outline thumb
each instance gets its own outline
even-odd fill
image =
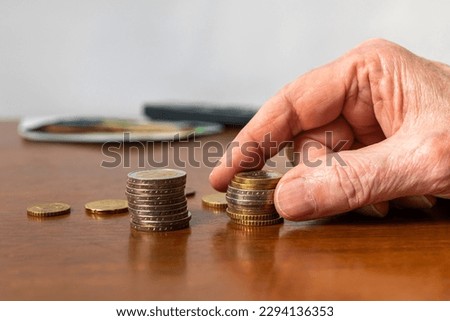
[[[429,159],[431,146],[422,142],[416,137],[395,135],[379,143],[356,150],[328,153],[313,161],[301,163],[284,175],[277,186],[275,194],[275,204],[279,214],[290,220],[307,220],[345,212],[371,204],[409,195],[429,194],[428,187],[433,185]]]

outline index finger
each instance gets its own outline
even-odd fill
[[[287,142],[303,131],[323,126],[336,119],[341,113],[346,95],[346,87],[341,69],[335,62],[323,67],[313,70],[284,87],[281,91],[265,103],[251,120],[239,133],[210,175],[210,183],[215,189],[224,191],[230,181],[236,173],[244,170],[259,169],[264,166],[264,161],[276,154],[283,145],[283,142]]]

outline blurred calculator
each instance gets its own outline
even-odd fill
[[[167,103],[146,103],[143,108],[145,115],[153,120],[176,121],[184,121],[188,120],[193,121],[200,121],[217,123],[225,125],[242,126],[246,125],[255,114],[257,109],[250,106],[232,105],[197,104]]]

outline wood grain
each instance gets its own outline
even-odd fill
[[[136,232],[130,229],[127,215],[104,216],[86,214],[83,207],[86,202],[106,198],[124,198],[126,174],[138,167],[139,145],[126,145],[122,151],[130,154],[129,167],[103,168],[100,164],[107,159],[98,144],[67,144],[27,142],[16,135],[17,122],[0,123],[1,142],[0,185],[0,300],[446,300],[450,299],[450,201],[440,201],[434,209],[422,212],[409,210],[395,211],[383,220],[364,218],[351,213],[330,219],[308,222],[293,222],[257,229],[247,229],[231,224],[224,213],[215,213],[201,206],[202,195],[214,192],[208,183],[209,166],[187,166],[188,184],[198,192],[188,203],[193,216],[190,229],[166,233],[150,233]],[[26,206],[47,201],[68,202],[72,207],[72,214],[48,219],[36,219],[26,215]],[[201,143],[214,140],[225,146],[237,133],[237,129],[229,129],[221,135],[200,138]],[[145,152],[156,157],[163,156],[164,144],[148,145]],[[203,158],[202,150],[196,150],[193,156]],[[183,158],[188,156],[188,149],[180,151]],[[170,167],[176,167],[169,152]],[[192,141],[183,145],[193,147]]]

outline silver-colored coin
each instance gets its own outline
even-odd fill
[[[140,182],[145,181],[145,182],[156,181],[174,180],[182,178],[186,178],[186,172],[181,170],[175,169],[153,169],[149,170],[140,170],[131,172],[127,175],[129,180],[135,180]]]
[[[126,192],[137,195],[147,195],[152,196],[150,195],[161,196],[175,194],[184,192],[185,188],[184,186],[185,185],[172,188],[161,188],[141,189],[126,187]]]
[[[274,200],[273,199],[265,200],[252,200],[240,199],[236,199],[232,198],[227,195],[226,194],[226,199],[229,205],[231,202],[231,204],[245,206],[262,206],[274,204]]]
[[[252,200],[261,201],[272,201],[273,203],[274,196],[272,195],[258,195],[260,194],[255,195],[243,194],[238,194],[227,191],[226,195],[230,198],[237,200],[245,200],[254,201]]]
[[[137,194],[126,192],[125,193],[128,198],[132,198],[138,200],[147,200],[151,201],[164,200],[176,198],[180,198],[186,195],[184,193],[183,191],[179,192],[170,194]]]
[[[274,189],[264,190],[249,190],[241,189],[230,186],[228,186],[227,193],[239,195],[257,196],[266,197],[273,197],[274,195]]]
[[[179,214],[171,215],[142,215],[130,214],[130,217],[135,221],[144,221],[142,222],[151,221],[174,221],[182,219],[187,217],[189,212],[187,210]]]
[[[234,212],[244,214],[253,214],[251,215],[258,214],[270,214],[277,211],[274,205],[275,204],[267,204],[263,206],[258,205],[256,206],[245,206],[229,203],[227,208],[233,211]]]
[[[129,211],[130,215],[143,216],[166,216],[179,214],[184,212],[187,211],[187,206],[186,206],[175,209],[169,210],[151,210],[143,209],[145,210],[138,209],[134,209],[129,207]]]
[[[128,173],[128,178],[140,181],[158,181],[172,179],[186,178],[186,172],[182,170],[176,169],[164,168],[162,169],[140,170],[135,171]]]
[[[183,195],[183,196],[175,198],[163,199],[152,200],[144,199],[140,199],[132,197],[128,197],[128,203],[131,203],[136,205],[151,206],[162,206],[176,204],[181,203],[186,200],[186,196]]]
[[[158,211],[163,211],[174,210],[187,206],[187,201],[186,199],[180,203],[176,203],[168,205],[150,205],[136,204],[129,202],[129,209],[139,210]]]
[[[136,220],[136,219],[132,217],[130,218],[130,222],[137,224],[141,226],[157,226],[176,225],[183,224],[190,221],[191,219],[191,214],[192,213],[188,212],[187,216],[184,217],[180,219],[169,221],[161,221],[139,220],[141,219]]]
[[[131,188],[138,189],[172,189],[181,187],[185,187],[186,182],[184,181],[163,181],[156,183],[140,184],[134,183],[127,181],[127,186]]]
[[[185,191],[186,198],[187,197],[191,197],[195,195],[196,193],[196,192],[192,187],[186,186]]]

